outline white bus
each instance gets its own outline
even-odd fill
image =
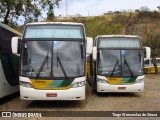
[[[11,41],[12,37],[21,36],[22,36],[22,34],[18,32],[6,25],[2,23],[0,23],[0,98],[2,98],[6,96],[14,93],[19,91],[19,56],[12,54],[11,45]],[[14,40],[13,41],[14,43]]]
[[[94,68],[93,75],[93,81],[91,82],[94,90],[97,92],[142,92],[144,89],[144,78],[145,78],[144,74],[143,55],[143,51],[141,41],[139,37],[138,36],[120,35],[100,35],[102,36],[97,36],[94,42],[93,53]]]
[[[144,63],[144,67],[145,73],[155,73],[155,69],[153,63],[152,62],[152,58],[148,59],[145,59]],[[158,73],[160,73],[160,58],[156,58],[157,65]]]
[[[155,73],[155,69],[152,62],[151,53],[151,48],[149,47],[144,47],[144,72],[147,73]],[[160,59],[158,56],[156,59],[157,64],[158,72],[160,72]]]
[[[20,79],[20,98],[24,100],[84,100],[85,98],[86,71],[86,56],[92,53],[92,42],[93,42],[91,38],[86,38],[85,32],[83,24],[79,23],[59,22],[40,22],[38,23],[30,23],[26,25],[23,36],[22,40],[21,51],[21,56]],[[14,53],[17,53],[17,50],[13,48]]]

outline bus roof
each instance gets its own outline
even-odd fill
[[[25,25],[39,25],[52,24],[58,24],[71,25],[82,25],[83,27],[83,24],[82,23],[70,22],[36,22],[32,23],[28,23]]]
[[[1,27],[13,33],[19,35],[17,36],[21,36],[23,35],[19,32],[8,26],[2,23],[0,23],[0,27]]]
[[[95,38],[107,37],[105,38],[109,37],[108,38],[112,37],[116,37],[120,38],[124,37],[128,38],[126,37],[131,38],[141,38],[139,36],[133,35],[99,35]]]

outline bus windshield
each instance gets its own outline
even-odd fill
[[[111,76],[109,77],[118,76],[134,76],[143,75],[143,60],[141,59],[142,53],[142,51],[138,50],[100,50],[99,53],[99,61],[98,70],[98,74],[102,75]]]
[[[114,37],[112,38],[100,38],[98,42],[98,74],[100,75],[104,75],[110,77],[122,77],[137,76],[142,75],[144,74],[143,65],[143,55],[141,47],[140,39],[138,38],[118,38]]]
[[[39,78],[43,77],[48,78],[53,78],[57,77],[64,78],[73,77],[84,76],[85,74],[85,54],[82,46],[82,42],[80,41],[76,42],[78,41],[26,41],[23,43],[22,58],[22,66],[21,73],[23,76]]]

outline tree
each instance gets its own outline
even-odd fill
[[[160,9],[160,5],[156,7],[158,8],[159,11]]]
[[[152,52],[152,55],[151,53],[152,56],[151,55],[152,58],[152,62],[155,69],[155,73],[158,73],[157,62],[156,57],[159,51],[160,45],[160,33],[153,33],[148,35],[148,40],[147,38],[146,44],[151,48]]]
[[[156,57],[158,56],[160,48],[160,35],[159,28],[160,26],[159,21],[155,21],[153,24],[151,20],[146,20],[145,22],[144,20],[143,31],[144,32],[142,38],[145,45],[150,47],[152,52],[151,53],[152,62],[155,69],[155,73],[158,73],[158,71]]]
[[[140,11],[150,11],[150,8],[146,6],[142,6],[141,8],[140,6]]]
[[[43,13],[47,13],[48,17],[54,17],[54,8],[55,6],[59,6],[59,2],[62,0],[0,0],[0,22],[1,20],[4,24],[17,25],[18,23],[18,19],[20,18],[25,22],[23,23],[29,22],[38,21],[41,16]]]
[[[137,14],[134,21],[130,21],[127,25],[126,31],[127,30],[129,31],[126,33],[130,34],[137,35],[141,37],[142,41],[144,46],[147,46],[151,48],[151,56],[153,65],[155,69],[155,73],[158,73],[157,62],[156,58],[159,56],[160,56],[160,28],[159,30],[160,26],[159,15],[159,13],[151,12],[141,12]],[[156,17],[153,17],[154,16]]]
[[[140,10],[138,9],[136,9],[135,12],[140,12]]]

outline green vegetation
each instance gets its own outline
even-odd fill
[[[60,18],[50,20],[48,21],[53,21],[53,22],[57,21],[66,22],[80,22],[84,24],[85,26],[87,36],[95,38],[97,35],[114,34],[123,34],[123,28],[125,28],[125,22],[127,18],[127,16],[123,17],[125,16],[119,15],[112,15],[114,16],[109,15],[105,15],[103,16],[94,16],[74,18],[68,18],[58,19]]]
[[[55,6],[59,6],[59,1],[61,0],[33,0],[35,1],[31,0],[0,0],[0,13],[1,11],[0,17],[0,21],[7,25],[10,25],[12,27],[16,27],[18,23],[19,17],[21,17],[21,22],[23,21],[25,23],[29,22],[33,22],[38,21],[39,18],[44,16],[41,15],[43,14],[42,12],[46,12],[47,16],[48,16],[47,19],[49,19],[55,17],[54,14],[54,8]],[[43,8],[43,11],[42,10]]]

